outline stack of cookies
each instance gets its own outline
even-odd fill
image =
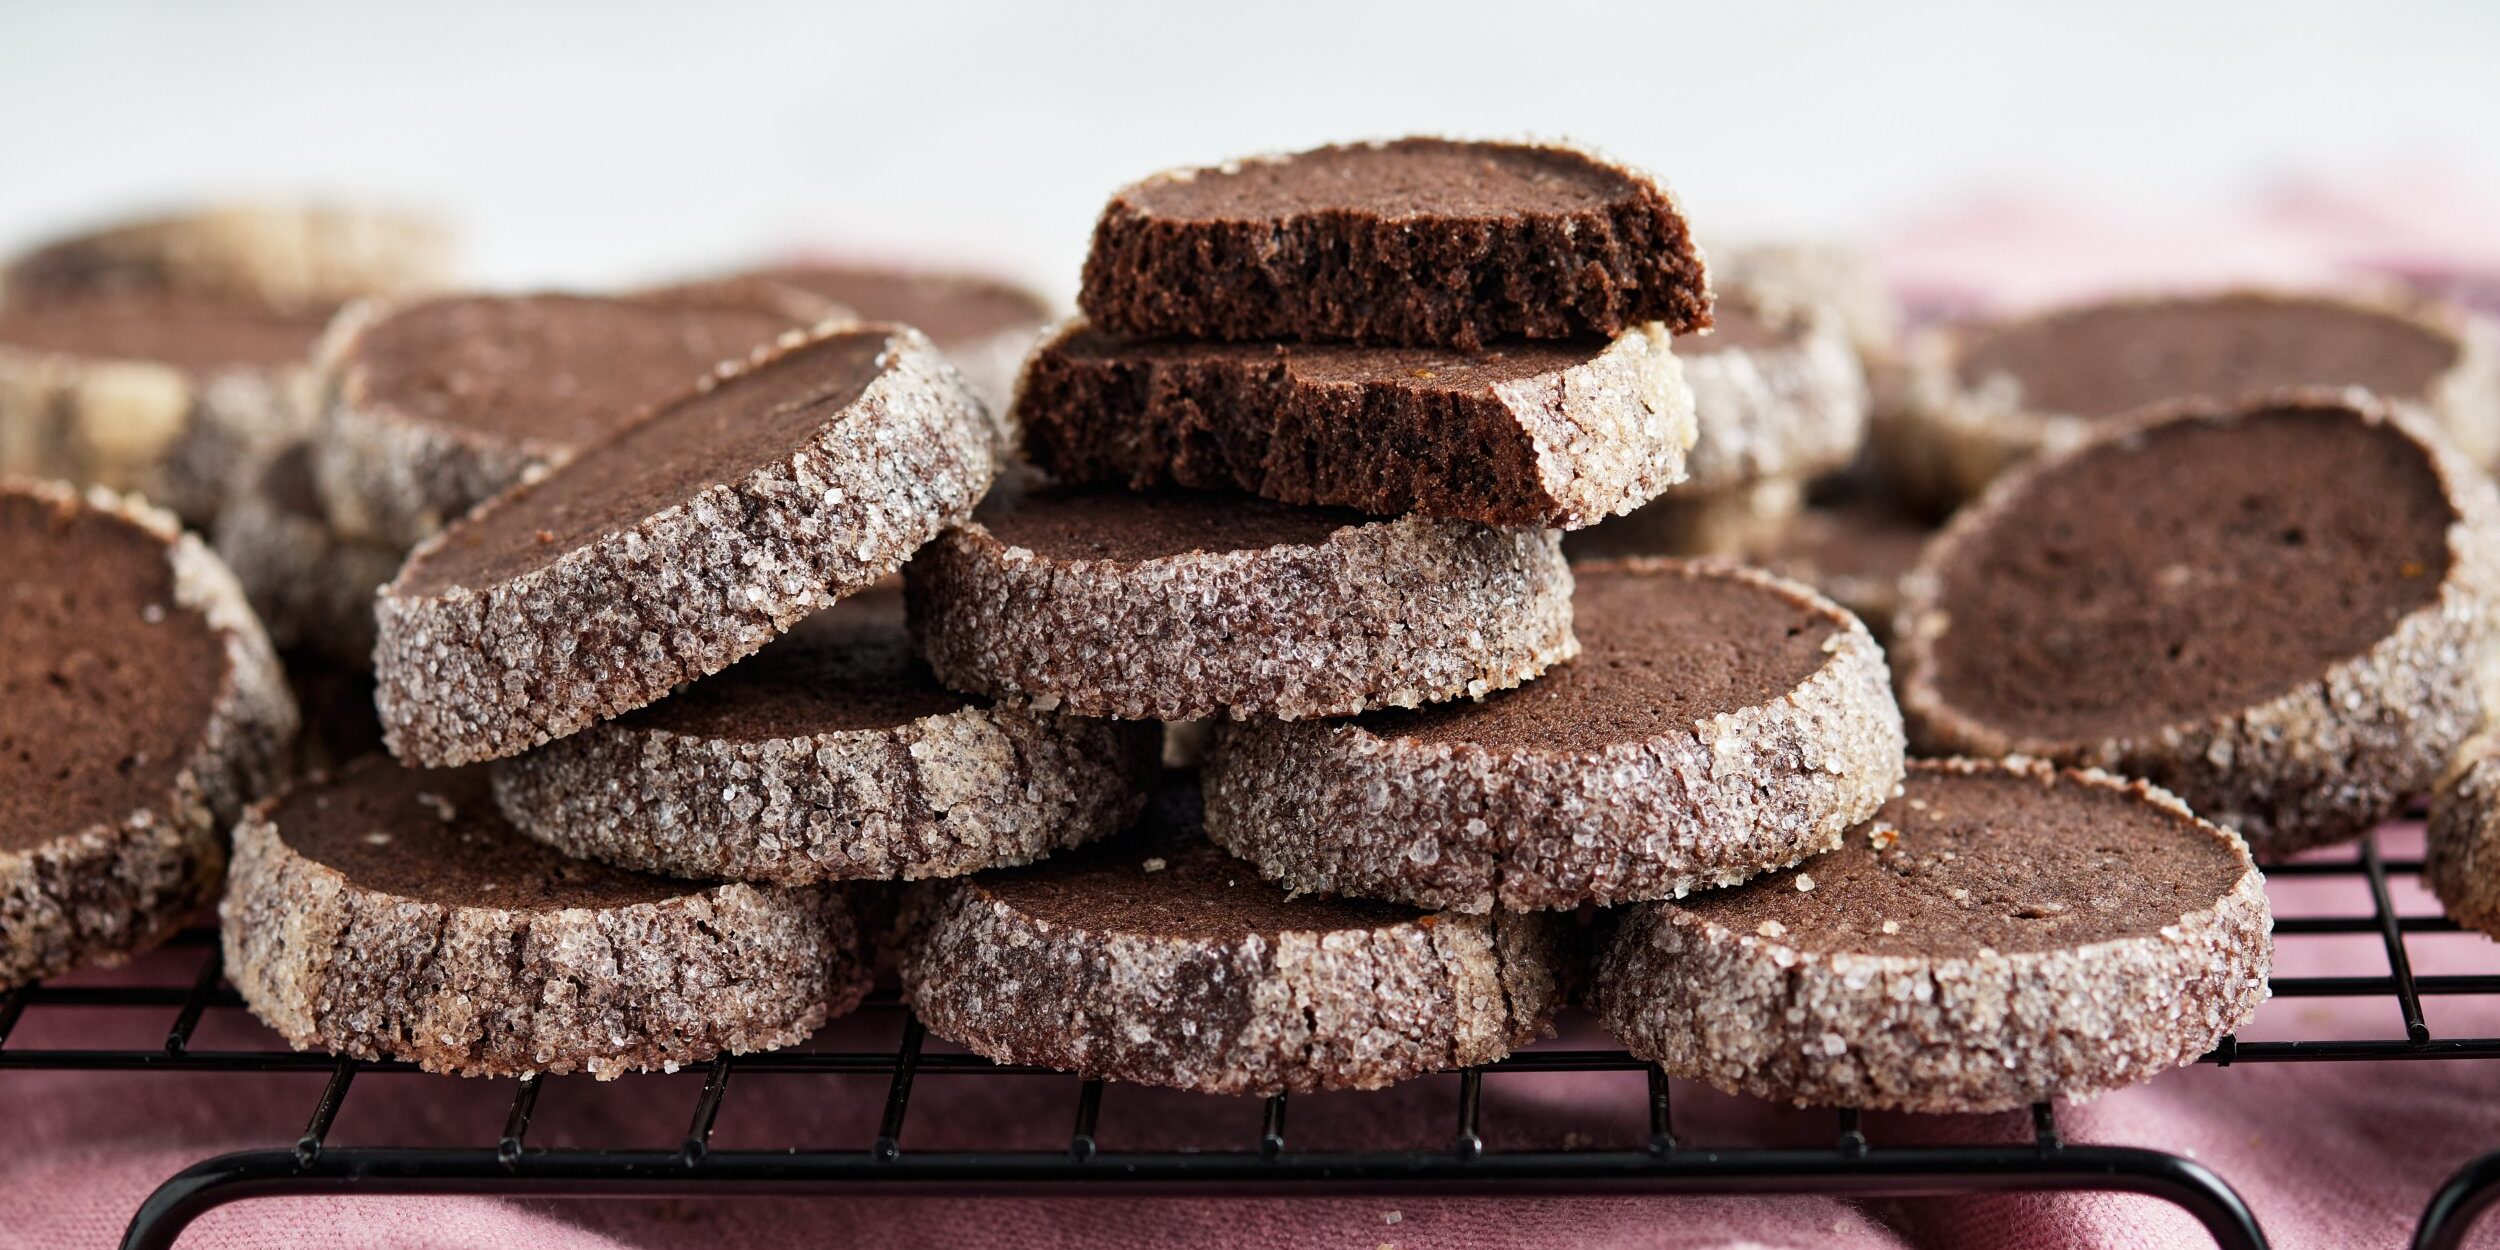
[[[1798,582],[1738,564],[1563,548],[1602,521],[1679,549],[1766,546],[1744,517],[1788,518],[1805,481],[1853,457],[1868,406],[1856,350],[1883,331],[1807,296],[1814,267],[1766,260],[1718,307],[1681,211],[1650,177],[1565,146],[1403,139],[1169,172],[1115,193],[1094,231],[1077,318],[1038,335],[1000,412],[994,364],[1037,306],[1009,288],[800,265],[606,297],[455,295],[358,303],[320,337],[321,422],[256,461],[221,530],[286,642],[370,660],[381,747],[272,796],[297,719],[263,629],[224,565],[162,512],[53,485],[0,489],[0,547],[26,572],[2,602],[0,987],[161,937],[225,875],[225,970],[252,1009],[293,1043],[468,1075],[617,1074],[795,1043],[856,1002],[887,961],[931,1033],[994,1059],[1220,1094],[1358,1088],[1497,1060],[1538,1036],[1574,990],[1636,1054],[1731,1091],[1847,1106],[1976,1111],[2107,1089],[2194,1059],[2263,999],[2269,916],[2252,855],[2348,835],[2429,786],[2483,719],[2500,497],[2414,406],[2313,390],[2132,418],[2008,475],[1921,552],[1897,605],[1904,683],[1860,616]],[[2488,768],[2451,785],[2458,898],[2475,894]],[[1166,733],[1203,726],[1195,767],[1166,767]],[[1909,742],[1981,758],[1910,762]]]

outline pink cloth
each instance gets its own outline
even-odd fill
[[[2206,1244],[2191,1219],[2155,1199],[2078,1194],[1851,1203],[1814,1198],[1375,1198],[1259,1200],[768,1198],[708,1201],[523,1203],[479,1198],[256,1199],[206,1215],[181,1243],[189,1250],[341,1246],[546,1248],[997,1245],[1010,1247],[1303,1246],[1495,1247],[1940,1246],[1977,1250]],[[2263,281],[2314,284],[2392,278],[2500,302],[2500,212],[2436,172],[2396,171],[2358,181],[2286,182],[2230,215],[2133,217],[2038,194],[1971,203],[1905,225],[1879,255],[1903,291],[1928,314],[2026,306],[2129,288]],[[2196,1157],[2237,1186],[2280,1247],[2402,1246],[2436,1183],[2472,1156],[2500,1147],[2500,1108],[2488,1062],[2189,1068],[2060,1114],[2069,1141],[2143,1145]],[[291,1143],[322,1082],[320,1075],[225,1077],[0,1072],[0,1250],[111,1246],[142,1197],[180,1167],[218,1152]],[[1646,1135],[1642,1082],[1636,1074],[1490,1077],[1482,1122],[1492,1146],[1634,1144]],[[923,1079],[903,1139],[908,1150],[1000,1142],[1031,1149],[1062,1148],[1076,1083],[1070,1078]],[[885,1083],[862,1077],[748,1077],[732,1084],[715,1141],[723,1149],[792,1141],[861,1146],[872,1138]],[[480,1144],[497,1134],[511,1085],[413,1076],[361,1077],[331,1140],[340,1144]],[[686,1073],[597,1087],[579,1077],[549,1083],[532,1142],[672,1144],[683,1130],[701,1078]],[[1445,1077],[1381,1093],[1296,1099],[1288,1137],[1311,1147],[1444,1144],[1453,1100]],[[1245,1144],[1257,1134],[1257,1103],[1115,1087],[1105,1097],[1100,1138],[1108,1150],[1197,1142],[1211,1123]],[[1691,1145],[1824,1144],[1834,1121],[1678,1084],[1678,1132]],[[2248,1038],[2400,1037],[2391,1000],[2277,1000],[2262,1010]],[[157,1044],[167,1012],[33,1011],[10,1046]],[[2026,1117],[1876,1117],[1866,1127],[1876,1144],[2027,1137]],[[2277,949],[2281,974],[2385,974],[2377,938],[2286,938]],[[2273,887],[2279,915],[2367,914],[2369,900],[2352,882],[2281,879]],[[2417,935],[2411,944],[2420,973],[2491,971],[2493,948],[2479,935]],[[2431,999],[2431,1028],[2444,1036],[2500,1035],[2500,1001]],[[189,956],[163,955],[63,982],[188,982]],[[895,1017],[887,1014],[835,1024],[819,1046],[891,1046]],[[205,1048],[269,1043],[241,1013],[214,1011],[197,1042]],[[1585,1019],[1571,1019],[1563,1045],[1606,1045]],[[2414,915],[2438,910],[2407,880],[2397,902]],[[2390,855],[2418,853],[2418,831],[2392,832]],[[1381,1137],[1423,1131],[1421,1143]],[[2500,1225],[2476,1242],[2500,1245]]]

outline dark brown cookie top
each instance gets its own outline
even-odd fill
[[[1826,644],[1846,619],[1794,592],[1729,572],[1668,562],[1576,567],[1573,626],[1583,646],[1579,658],[1556,667],[1534,682],[1483,699],[1369,714],[1357,722],[1378,735],[1429,743],[1463,743],[1499,749],[1584,752],[1685,731],[1714,716],[1771,702],[1796,689],[1830,660]]]
[[[306,441],[291,444],[269,459],[260,469],[255,485],[260,494],[288,516],[326,523],[326,516],[316,477],[313,445]]]
[[[1195,777],[1176,777],[1157,790],[1137,831],[1029,866],[971,877],[969,887],[1031,918],[1087,932],[1223,942],[1251,935],[1367,929],[1414,921],[1424,914],[1407,906],[1353,899],[1294,895],[1262,879],[1256,866],[1229,854],[1205,839]]]
[[[179,605],[167,538],[98,508],[0,491],[0,665],[0,851],[24,851],[84,828],[118,823],[138,810],[160,808],[201,743],[232,669],[221,635],[199,611]]]
[[[2223,400],[2299,386],[2362,386],[2389,400],[2422,399],[2436,379],[2459,363],[2461,343],[2433,326],[2373,308],[2322,297],[2235,293],[2204,297],[2114,302],[1967,330],[1958,364],[1961,382],[1974,387],[2001,373],[2019,382],[2024,409],[2099,419],[2116,416],[2156,403],[2199,397]]]
[[[1131,364],[1201,363],[1254,366],[1265,363],[1306,384],[1380,387],[1421,394],[1471,395],[1499,386],[1587,365],[1611,346],[1607,339],[1514,341],[1473,352],[1450,348],[1285,342],[1233,342],[1173,339],[1129,340],[1089,328],[1055,339],[1046,350],[1074,361]],[[1678,339],[1673,349],[1680,353],[1691,340]]]
[[[338,872],[356,887],[434,905],[533,911],[619,907],[667,900],[703,890],[703,885],[639,873],[567,857],[519,834],[499,814],[483,768],[420,770],[404,768],[377,756],[350,765],[336,779],[303,785],[276,802],[266,814],[287,848]]]
[[[803,261],[762,270],[760,275],[853,309],[863,318],[913,325],[942,347],[1018,330],[1037,332],[1050,316],[1050,309],[1038,296],[1012,284],[975,275]]]
[[[1016,493],[1001,492],[985,503],[975,516],[999,542],[1054,560],[1096,560],[1132,564],[1196,553],[1223,553],[1320,544],[1342,527],[1366,523],[1367,518],[1349,509],[1287,505],[1231,494],[1169,490],[1139,492],[1052,486]]]
[[[2459,518],[2426,448],[2398,426],[2331,403],[2261,407],[2241,415],[2179,419],[2083,449],[1989,498],[1989,522],[1940,554],[1936,603],[1949,631],[1933,648],[1932,686],[1943,702],[1980,722],[2029,740],[2100,741],[2243,710],[2322,677],[2331,666],[2369,650],[2408,615],[2432,603],[2453,561],[2448,530]]]
[[[763,742],[825,733],[894,728],[918,719],[985,704],[984,698],[953,692],[939,684],[915,652],[905,622],[903,597],[899,587],[881,586],[851,596],[815,614],[753,656],[623,719],[626,726],[736,742]]]
[[[411,561],[398,590],[405,595],[434,595],[456,586],[483,588],[541,568],[609,533],[690,500],[710,485],[738,481],[760,466],[787,460],[829,422],[839,419],[887,369],[891,327],[864,324],[798,347],[734,378],[684,397],[587,450],[534,484],[520,487],[446,531],[439,546]]]
[[[2084,781],[2073,773],[1913,762],[1902,789],[1872,820],[1847,832],[1839,849],[1735,887],[1662,904],[1731,930],[1812,952],[1937,957],[2047,950],[2155,934],[2193,910],[2212,907],[2250,869],[2245,851],[2177,806],[2155,801],[2114,780]]]
[[[328,319],[324,314],[291,314],[245,304],[169,296],[151,296],[58,302],[32,308],[0,310],[0,349],[13,348],[98,360],[153,362],[196,374],[236,367],[272,368],[307,363]]]
[[[1392,219],[1511,216],[1596,209],[1647,190],[1626,172],[1575,150],[1515,144],[1412,138],[1377,144],[1336,145],[1279,158],[1254,159],[1192,172],[1191,176],[1152,179],[1125,190],[1119,201],[1137,212],[1179,221],[1230,221],[1337,212],[1360,213]]]
[[[611,298],[549,294],[522,296],[458,296],[421,301],[389,312],[358,334],[337,367],[360,374],[363,403],[448,429],[478,432],[525,445],[567,450],[599,440],[655,406],[685,394],[722,362],[738,360],[796,326],[792,317],[762,306],[709,299]]]

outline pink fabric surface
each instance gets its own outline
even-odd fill
[[[180,1243],[189,1250],[339,1246],[548,1248],[998,1245],[1038,1249],[1184,1246],[1512,1247],[1933,1246],[1978,1250],[2207,1244],[2192,1220],[2158,1200],[2097,1194],[1848,1202],[1815,1198],[1312,1198],[1251,1200],[782,1198],[707,1201],[527,1203],[477,1198],[266,1199],[231,1205],[201,1219]],[[1965,203],[1904,225],[1879,253],[1900,288],[1928,314],[2031,306],[2119,289],[2256,282],[2402,281],[2500,302],[2500,209],[2436,171],[2402,170],[2362,179],[2285,182],[2225,214],[2154,217],[2088,207],[2075,198],[2029,194]],[[2200,1159],[2239,1189],[2280,1247],[2402,1246],[2436,1183],[2469,1158],[2500,1146],[2500,1086],[2490,1063],[2467,1062],[2190,1068],[2060,1113],[2068,1140],[2153,1147]],[[111,1246],[142,1197],[180,1167],[218,1152],[291,1143],[324,1078],[0,1072],[0,1123],[15,1148],[0,1152],[0,1250]],[[1488,1078],[1482,1127],[1494,1147],[1636,1145],[1646,1136],[1644,1088],[1636,1073]],[[907,1150],[988,1144],[1035,1149],[1063,1148],[1075,1080],[922,1076],[903,1140]],[[714,1142],[722,1150],[801,1141],[855,1149],[874,1137],[882,1078],[754,1076],[733,1081]],[[414,1076],[361,1077],[330,1140],[340,1144],[481,1144],[498,1132],[511,1085]],[[541,1100],[532,1143],[672,1145],[685,1126],[701,1077],[685,1073],[596,1086],[582,1077],[551,1081]],[[1297,1147],[1446,1144],[1451,1077],[1375,1093],[1295,1099],[1287,1135]],[[1256,1136],[1259,1104],[1116,1087],[1104,1099],[1100,1140],[1107,1151]],[[1676,1085],[1677,1130],[1693,1147],[1828,1143],[1833,1119]],[[2392,1001],[2278,1000],[2264,1007],[2246,1038],[2400,1037]],[[156,1045],[169,1012],[34,1010],[9,1046]],[[2384,975],[2387,961],[2375,937],[2290,937],[2277,947],[2281,975]],[[2027,1117],[1873,1117],[1865,1125],[1875,1144],[2028,1138]],[[2277,915],[2367,914],[2369,899],[2349,880],[2276,880]],[[2480,935],[2418,935],[2412,944],[2419,973],[2492,972],[2500,956]],[[2500,1000],[2458,998],[2427,1003],[2435,1034],[2500,1036]],[[168,952],[61,983],[186,983],[197,953]],[[834,1024],[814,1046],[890,1046],[897,1017],[885,1012]],[[196,1043],[203,1048],[270,1044],[241,1012],[213,1011]],[[1607,1045],[1586,1019],[1572,1017],[1558,1045]],[[2405,879],[2397,904],[2414,915],[2438,909]],[[2418,854],[2418,829],[2390,830],[2389,855]],[[2500,1219],[2473,1244],[2500,1245]]]

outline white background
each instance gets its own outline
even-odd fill
[[[2041,179],[2148,206],[2210,199],[2269,173],[2422,157],[2500,183],[2500,4],[1909,3],[1565,6],[1528,1],[1361,8],[1349,3],[1015,5],[277,3],[0,3],[0,248],[100,214],[211,193],[321,192],[382,198],[447,212],[462,226],[471,273],[501,284],[599,284],[663,275],[797,243],[858,253],[892,250],[1002,265],[1062,294],[1071,288],[1093,212],[1115,185],[1166,165],[1409,131],[1574,137],[1661,172],[1708,234],[1863,233],[1953,192]]]

